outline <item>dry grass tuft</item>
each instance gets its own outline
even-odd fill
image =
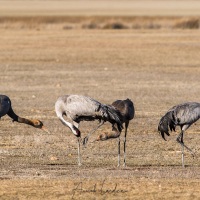
[[[84,24],[83,23],[82,28],[85,29],[99,29],[100,27],[97,23],[91,22],[92,23]]]
[[[124,23],[118,22],[111,22],[113,23],[108,23],[103,26],[102,28],[105,29],[127,29],[128,27],[129,26],[122,24]]]
[[[69,30],[74,28],[74,27],[70,25],[67,25],[63,26],[64,31],[65,30]]]
[[[188,29],[199,29],[200,27],[200,19],[198,18],[190,18],[192,19],[183,20],[180,22],[179,22],[174,25],[175,28]]]
[[[182,17],[148,17],[142,16],[136,17],[118,16],[88,16],[90,17],[82,16],[40,16],[32,17],[26,16],[22,17],[0,17],[0,28],[5,28],[10,29],[14,28],[23,29],[41,29],[48,28],[56,26],[60,27],[65,30],[72,29],[170,29],[174,28],[183,29],[198,29],[200,26],[199,18],[190,17],[186,19]]]
[[[136,23],[132,25],[132,29],[158,29],[163,28],[161,24],[153,23],[155,22],[149,22],[151,23],[143,24]]]

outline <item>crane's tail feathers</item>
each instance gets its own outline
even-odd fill
[[[123,128],[122,121],[122,117],[120,112],[112,107],[112,106],[107,105],[106,108],[107,106],[107,112],[109,116],[107,117],[109,117],[109,121],[117,123],[118,129],[120,132],[121,132]]]
[[[166,140],[165,138],[165,134],[169,136],[170,135],[169,132],[169,128],[171,132],[172,131],[175,131],[176,126],[174,122],[174,119],[173,114],[170,110],[170,112],[166,113],[160,120],[158,127],[158,130],[164,140]]]

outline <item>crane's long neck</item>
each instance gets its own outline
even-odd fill
[[[34,125],[33,121],[25,118],[20,117],[14,113],[13,109],[12,108],[11,106],[7,114],[7,115],[13,119],[13,121],[15,121],[19,123],[24,123],[29,125],[34,126]]]
[[[61,122],[66,126],[70,128],[74,135],[77,135],[75,136],[80,137],[80,132],[78,128],[77,128],[72,124],[64,119],[62,114],[58,114],[57,112],[57,115]]]

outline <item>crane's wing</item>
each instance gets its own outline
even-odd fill
[[[178,105],[174,111],[176,117],[175,118],[175,119],[179,125],[186,125],[184,124],[190,125],[192,124],[200,118],[200,104],[195,102],[189,102],[182,104]]]
[[[119,132],[121,132],[123,128],[122,121],[122,117],[121,113],[112,106],[108,105],[104,105],[103,109],[107,109],[106,110],[105,114],[106,112],[108,116],[107,115],[107,120],[113,124],[114,123],[116,123],[118,127]]]
[[[158,126],[158,130],[164,140],[166,140],[165,138],[165,134],[169,135],[167,136],[171,135],[169,133],[169,128],[172,132],[172,130],[175,131],[176,125],[174,121],[174,114],[172,110],[169,111],[161,118]]]
[[[99,109],[101,104],[97,101],[89,97],[78,95],[70,95],[69,97],[68,95],[66,102],[64,106],[64,110],[65,110],[67,115],[74,119],[81,117],[91,117],[95,116]]]

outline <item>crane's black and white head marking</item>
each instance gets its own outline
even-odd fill
[[[73,125],[74,134],[78,137],[82,136],[81,135],[81,133],[78,128],[77,128]]]

